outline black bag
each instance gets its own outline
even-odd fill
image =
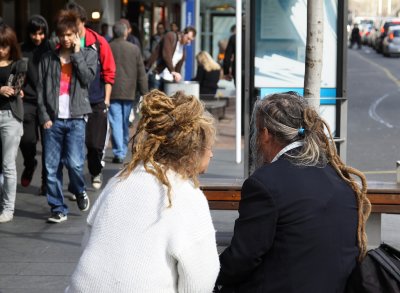
[[[363,261],[359,263],[350,276],[347,283],[346,289],[346,293],[400,293],[400,251],[399,251],[387,244],[382,243],[378,248],[367,251],[367,255]]]

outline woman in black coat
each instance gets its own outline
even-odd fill
[[[24,110],[24,120],[23,125],[24,133],[21,139],[20,145],[20,149],[24,159],[24,169],[21,176],[21,185],[25,187],[30,185],[33,175],[37,165],[36,154],[36,145],[39,137],[38,130],[40,129],[39,124],[37,110],[37,98],[36,85],[38,81],[38,66],[42,55],[51,49],[50,43],[48,39],[49,31],[47,21],[40,15],[34,15],[28,20],[26,41],[22,44],[21,48],[23,56],[28,59],[28,70],[25,84],[23,90],[25,95],[23,100]],[[42,184],[38,194],[45,195],[45,185],[46,175],[42,169]],[[44,154],[42,154],[42,166],[44,166]]]
[[[213,59],[207,51],[201,51],[196,57],[198,64],[196,77],[191,80],[198,81],[200,85],[200,95],[215,96],[218,86],[218,82],[220,78],[221,68],[219,64],[215,61]]]

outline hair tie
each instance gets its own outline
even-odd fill
[[[169,113],[166,114],[171,118],[172,122],[173,120],[174,125],[176,125],[176,121],[174,117]]]
[[[300,136],[304,136],[305,134],[305,129],[302,127],[301,126],[298,130],[298,135]]]

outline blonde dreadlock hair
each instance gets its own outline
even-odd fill
[[[202,103],[195,96],[187,96],[182,92],[178,92],[170,97],[158,90],[154,90],[143,97],[141,108],[141,118],[138,124],[137,130],[132,139],[132,159],[125,167],[121,173],[120,177],[125,178],[132,172],[139,163],[143,163],[145,170],[157,177],[160,182],[167,187],[169,207],[172,205],[171,192],[171,185],[165,173],[170,169],[178,173],[185,179],[191,179],[197,188],[199,184],[197,177],[200,171],[200,163],[206,149],[210,147],[214,142],[216,133],[214,124],[214,120],[210,114],[206,112]]]
[[[266,128],[274,135],[276,140],[283,145],[287,145],[296,141],[301,141],[305,143],[298,152],[286,153],[285,157],[295,165],[324,167],[326,164],[330,164],[341,178],[350,185],[354,192],[356,197],[358,209],[358,217],[357,238],[360,251],[359,258],[359,262],[363,259],[367,251],[366,222],[369,216],[371,209],[371,205],[366,195],[367,189],[366,179],[363,173],[356,169],[345,165],[340,158],[337,152],[329,126],[307,102],[304,98],[298,95],[294,92],[270,95],[261,100],[256,102],[253,114],[253,122]],[[358,176],[361,186],[356,182],[352,175]],[[254,136],[253,132],[252,143],[254,149],[255,147]],[[252,128],[257,132],[257,127]]]

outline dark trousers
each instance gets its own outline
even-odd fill
[[[29,169],[34,168],[35,164],[35,159],[37,152],[36,147],[39,136],[39,128],[42,147],[42,166],[45,164],[44,159],[43,134],[43,130],[39,124],[36,105],[25,101],[24,106],[24,114],[23,129],[24,133],[21,139],[20,144],[20,148],[24,161],[24,167]],[[45,168],[43,166],[42,170],[42,183],[45,183],[46,175]]]
[[[87,157],[89,173],[93,176],[96,176],[100,174],[104,165],[104,161],[103,161],[105,153],[106,145],[108,141],[109,127],[107,117],[107,110],[106,106],[104,102],[99,102],[101,103],[91,104],[92,112],[89,116],[88,121],[86,127],[86,137]]]

